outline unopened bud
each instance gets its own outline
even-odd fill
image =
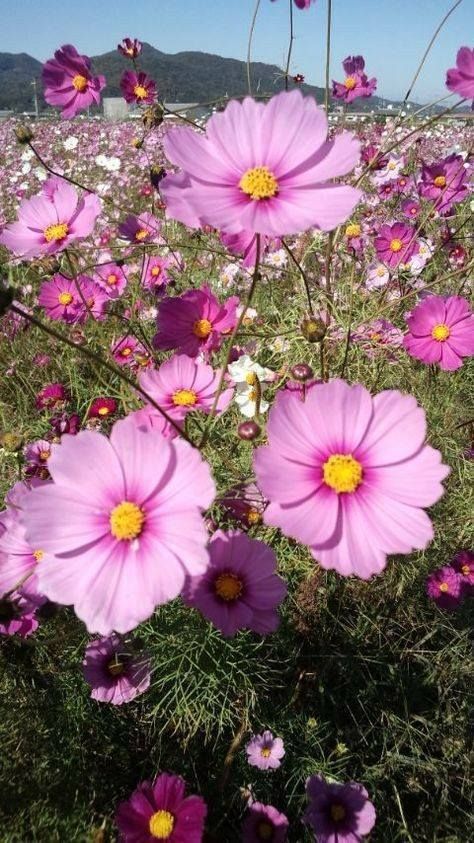
[[[313,317],[306,317],[301,324],[301,331],[304,337],[308,342],[313,343],[322,341],[325,336],[327,327],[323,320]]]
[[[312,368],[308,364],[304,363],[298,363],[293,366],[290,371],[293,378],[298,381],[304,382],[312,378],[314,373]]]
[[[249,420],[241,423],[238,427],[237,432],[238,436],[242,439],[248,441],[252,441],[260,435],[261,431],[261,427],[253,420]]]
[[[23,126],[17,126],[15,129],[15,133],[17,140],[20,144],[27,144],[31,142],[34,138],[34,134],[31,127],[25,125]]]

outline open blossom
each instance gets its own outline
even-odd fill
[[[362,837],[368,834],[374,826],[376,818],[375,810],[366,790],[361,784],[354,782],[349,782],[345,784],[333,783],[327,783],[322,775],[313,775],[307,779],[306,788],[309,803],[303,819],[314,831],[316,843],[361,843]]]
[[[35,405],[37,409],[56,409],[64,405],[69,399],[68,393],[65,387],[60,383],[53,383],[45,386],[37,394],[35,400]]]
[[[123,74],[120,81],[120,87],[124,98],[128,103],[147,104],[151,104],[155,101],[157,92],[156,89],[156,83],[145,72],[141,71],[137,73],[128,69]]]
[[[172,280],[168,272],[169,267],[177,267],[176,261],[173,256],[160,257],[155,255],[147,256],[144,264],[141,279],[141,283],[144,288],[156,293],[163,290]]]
[[[447,71],[446,84],[448,89],[460,95],[461,97],[474,100],[474,48],[463,46],[458,51],[456,60],[457,68],[451,68]]]
[[[18,212],[18,221],[11,223],[4,227],[0,235],[0,243],[12,251],[15,255],[25,258],[30,258],[53,254],[63,250],[76,240],[89,236],[101,211],[101,200],[94,194],[87,194],[80,199],[74,187],[66,182],[58,179],[49,179],[45,186],[54,182],[51,192],[43,192],[28,199],[23,199]]]
[[[457,609],[461,603],[464,596],[464,592],[462,579],[459,573],[452,566],[445,566],[436,570],[429,575],[426,581],[426,594],[441,608],[450,611]]]
[[[421,196],[432,201],[440,214],[444,214],[451,210],[453,205],[462,201],[469,193],[469,174],[465,167],[463,158],[459,155],[452,154],[440,161],[429,165],[425,164],[422,169],[419,190]]]
[[[144,212],[138,216],[130,215],[120,224],[118,229],[120,237],[128,240],[135,244],[142,244],[156,241],[160,232],[161,227],[161,223],[154,215],[149,212]]]
[[[73,117],[80,111],[86,109],[91,105],[100,103],[100,93],[106,84],[105,76],[92,76],[90,57],[79,54],[73,45],[64,45],[54,53],[54,58],[49,60],[43,65],[42,74],[45,100],[51,105],[61,107],[61,117],[68,119]]]
[[[224,335],[231,333],[237,321],[236,310],[239,300],[236,296],[230,297],[221,305],[207,285],[201,288],[189,290],[178,297],[167,297],[160,300],[157,321],[157,332],[153,339],[154,347],[161,350],[175,349],[194,358],[201,352],[212,352],[220,347]]]
[[[133,39],[127,37],[122,40],[121,44],[117,45],[117,50],[124,56],[131,59],[135,59],[141,52],[142,48],[142,42],[135,38]]]
[[[36,611],[45,600],[39,600],[21,589],[10,594],[8,598],[0,598],[0,635],[17,635],[24,638],[35,632],[39,625],[36,615]]]
[[[89,631],[108,635],[114,630],[124,634],[150,616],[157,606],[175,597],[181,592],[186,574],[195,575],[203,573],[207,566],[206,531],[201,513],[213,500],[214,488],[209,469],[197,451],[181,440],[170,441],[154,430],[143,431],[125,421],[118,421],[112,428],[110,439],[95,431],[81,431],[75,436],[63,436],[60,445],[53,445],[48,465],[53,482],[34,489],[24,498],[22,516],[28,543],[45,551],[45,557],[38,571],[39,589],[53,601],[74,606],[76,613],[86,624]]]
[[[89,408],[87,415],[88,418],[93,418],[104,419],[116,413],[118,406],[118,402],[113,398],[101,397],[93,400]]]
[[[85,680],[92,689],[91,698],[101,702],[106,702],[115,705],[121,705],[129,702],[148,689],[150,682],[150,662],[144,653],[137,652],[123,641],[120,636],[114,634],[108,637],[97,639],[88,644],[83,662],[83,671]]]
[[[368,267],[367,274],[365,281],[366,288],[369,290],[377,289],[385,286],[389,282],[390,278],[389,270],[384,264],[375,262],[375,263]]]
[[[152,843],[156,840],[162,840],[168,843],[202,843],[207,809],[203,799],[195,795],[185,797],[185,781],[178,776],[162,773],[153,782],[147,781],[141,782],[128,800],[119,804],[116,815],[116,823],[119,830],[119,843]]]
[[[181,421],[189,412],[198,411],[209,413],[213,407],[220,376],[210,365],[193,359],[186,355],[173,355],[156,370],[150,369],[140,374],[139,379],[140,385],[149,396],[171,417]],[[217,413],[222,413],[229,405],[233,395],[233,389],[226,389],[221,392],[217,405]]]
[[[246,527],[250,527],[258,525],[263,522],[263,514],[266,505],[266,501],[255,483],[241,484],[230,489],[220,498],[219,503],[231,516],[238,520]]]
[[[188,127],[173,128],[166,133],[164,140],[165,153],[171,162],[182,169],[182,173],[166,176],[161,185],[169,216],[183,220],[183,201],[199,223],[210,225],[230,235],[246,231],[275,237],[301,232],[310,227],[332,230],[351,214],[361,195],[360,190],[341,184],[335,184],[328,181],[347,174],[355,167],[359,157],[359,143],[352,133],[344,132],[327,141],[327,117],[312,97],[304,97],[299,90],[277,94],[267,104],[259,103],[247,96],[242,103],[232,100],[223,112],[214,114],[207,123],[204,137]]]
[[[424,444],[426,432],[425,414],[414,398],[394,390],[387,390],[374,397],[361,385],[350,386],[340,379],[326,384],[316,384],[307,394],[304,402],[294,400],[289,392],[280,392],[270,414],[267,429],[269,444],[256,450],[254,466],[259,487],[270,502],[264,513],[264,523],[278,527],[287,535],[309,546],[312,554],[322,567],[336,570],[343,575],[355,574],[365,580],[384,569],[388,554],[404,554],[427,547],[433,536],[433,527],[423,508],[433,505],[443,493],[441,482],[450,470],[441,463],[441,453]]]
[[[404,223],[398,223],[391,224],[385,224],[381,226],[375,239],[375,246],[378,259],[392,269],[396,267],[401,263],[407,263],[413,254],[418,251],[418,245],[414,228]]]
[[[245,533],[233,530],[226,532],[218,530],[213,536],[209,544],[210,565],[205,572],[188,578],[182,596],[185,604],[196,608],[220,630],[225,637],[233,637],[240,629],[250,629],[261,634],[267,634],[276,630],[279,624],[278,606],[286,595],[287,585],[276,573],[276,559],[272,549],[262,542],[248,537]]]
[[[287,836],[287,832],[289,825],[287,817],[271,805],[265,805],[259,802],[252,802],[250,805],[242,826],[242,843],[261,843],[265,841],[271,841],[271,843],[285,843]]]
[[[82,301],[76,284],[73,279],[67,278],[62,275],[57,274],[47,281],[42,282],[38,298],[38,304],[44,308],[48,317],[53,320],[58,321],[63,321],[67,323],[75,323],[83,321],[85,315]]]
[[[32,547],[26,539],[24,524],[20,523],[21,500],[13,506],[9,505],[0,515],[0,597],[10,591],[21,586],[22,593],[25,597],[29,594],[38,595],[38,587],[36,573],[38,564],[44,559],[45,555],[43,549]]]
[[[247,759],[249,764],[263,770],[272,769],[276,769],[281,766],[281,760],[285,754],[283,740],[278,737],[274,737],[271,731],[267,730],[260,735],[254,735],[246,746]]]
[[[122,295],[127,285],[127,273],[125,268],[114,263],[105,263],[96,267],[93,279],[106,292],[108,297],[115,299]]]
[[[452,371],[462,367],[463,358],[474,355],[474,316],[466,299],[458,296],[446,297],[431,295],[423,299],[406,318],[409,332],[404,338],[404,346],[409,354],[427,364],[438,364],[443,370]]]
[[[342,62],[346,77],[344,82],[340,83],[333,80],[332,96],[337,99],[341,99],[349,104],[359,97],[368,97],[372,95],[376,89],[377,85],[376,78],[368,79],[367,75],[363,72],[365,67],[365,62],[362,56],[349,56]]]
[[[452,561],[452,566],[456,572],[460,575],[464,591],[470,595],[474,593],[474,552],[469,550],[460,550],[454,557]]]
[[[115,362],[120,366],[126,366],[135,367],[139,366],[141,361],[143,362],[148,356],[146,348],[133,336],[125,336],[112,343],[111,352]]]

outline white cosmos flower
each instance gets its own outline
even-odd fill
[[[250,387],[254,385],[256,376],[261,383],[273,379],[274,373],[269,369],[263,367],[256,362],[252,360],[250,356],[245,354],[238,358],[238,360],[228,366],[228,371],[232,379],[237,385],[242,384]]]
[[[241,414],[248,418],[252,418],[255,416],[257,408],[257,391],[254,387],[244,382],[244,383],[237,383],[235,398],[234,397],[235,402],[239,407]],[[269,409],[269,404],[262,397],[260,401],[259,412],[264,413]]]
[[[74,136],[70,136],[64,140],[63,145],[64,149],[68,151],[72,151],[73,150],[77,147],[78,143],[78,138]]]

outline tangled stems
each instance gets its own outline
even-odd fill
[[[260,276],[259,269],[261,250],[261,237],[258,233],[256,236],[256,254],[255,265],[251,284],[245,305],[233,330],[230,336],[225,360],[220,375],[219,381],[214,400],[203,435],[199,444],[199,449],[203,448],[207,442],[212,424],[223,387],[226,373],[231,357],[233,345],[242,324],[245,318],[247,311],[250,306]]]

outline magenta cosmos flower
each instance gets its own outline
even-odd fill
[[[250,538],[244,533],[237,531],[224,532],[219,529],[211,539],[209,546],[210,563],[205,573],[188,577],[182,596],[185,603],[196,608],[221,631],[224,636],[231,637],[244,627],[264,635],[274,631],[279,625],[278,606],[285,597],[287,590],[286,583],[276,574],[276,558],[272,550],[265,543]]]
[[[149,212],[145,212],[138,216],[131,215],[126,218],[124,222],[120,224],[118,230],[121,237],[130,241],[136,244],[140,244],[152,242],[156,242],[156,240],[161,228],[161,223],[154,215]]]
[[[301,10],[309,8],[311,4],[316,2],[316,0],[294,0],[295,5]],[[276,0],[272,0],[273,3]]]
[[[128,69],[123,74],[120,81],[120,87],[124,98],[128,103],[151,104],[156,100],[156,83],[146,73],[141,71],[137,73]]]
[[[434,571],[427,577],[426,584],[426,594],[441,608],[450,611],[456,610],[460,605],[465,594],[462,579],[459,573],[452,566],[444,566]]]
[[[111,262],[100,265],[96,267],[93,280],[101,287],[105,290],[109,298],[115,299],[122,295],[127,285],[127,274],[124,267]]]
[[[93,400],[90,406],[87,414],[87,418],[97,418],[103,420],[116,413],[118,408],[118,403],[114,398],[104,397],[100,397]]]
[[[62,181],[58,183],[50,194],[44,192],[22,201],[18,213],[18,221],[5,226],[0,235],[0,243],[12,251],[15,255],[25,258],[39,257],[60,252],[76,240],[89,236],[101,211],[101,200],[94,194],[88,194],[79,200],[78,194],[72,185]]]
[[[349,56],[342,62],[346,77],[344,82],[340,83],[333,80],[332,96],[337,99],[341,99],[348,104],[360,97],[370,97],[377,88],[377,82],[376,78],[368,79],[367,75],[363,72],[365,67],[365,62],[362,56]]]
[[[375,239],[375,246],[378,259],[391,268],[397,267],[401,263],[407,263],[412,256],[418,249],[418,245],[414,228],[404,223],[398,222],[391,225],[387,224],[381,226],[379,230],[378,235]]]
[[[464,46],[458,51],[456,60],[457,68],[452,68],[447,71],[446,84],[449,90],[459,94],[461,97],[474,100],[474,49]]]
[[[117,45],[117,50],[124,56],[131,59],[135,59],[142,51],[142,42],[135,38],[133,39],[127,37],[122,40],[121,44]]]
[[[271,805],[265,805],[259,802],[253,802],[250,806],[242,826],[242,843],[261,843],[265,841],[272,843],[285,843],[287,836],[287,832],[289,825],[287,817]]]
[[[219,348],[224,335],[230,334],[237,321],[236,309],[239,303],[238,297],[232,296],[221,305],[208,286],[202,288],[189,290],[179,297],[166,297],[160,302],[157,320],[158,330],[153,339],[153,344],[156,349],[163,350],[175,349],[194,358],[201,352],[210,352]]]
[[[127,802],[120,803],[115,817],[121,843],[154,843],[157,839],[168,843],[202,843],[207,808],[203,799],[195,795],[185,797],[185,783],[182,777],[164,773],[157,777],[154,783],[147,781],[140,783]]]
[[[452,296],[445,298],[441,296],[429,295],[420,302],[406,319],[409,332],[404,338],[404,346],[409,354],[427,364],[438,364],[443,370],[452,371],[462,367],[463,357],[474,356],[474,316],[466,299],[458,296]]]
[[[61,117],[68,119],[73,117],[80,111],[86,109],[91,105],[100,103],[100,93],[107,83],[104,76],[93,76],[91,70],[91,60],[87,56],[79,54],[73,45],[64,45],[54,53],[54,58],[49,60],[43,65],[42,74],[45,100],[51,105],[61,107]]]
[[[208,554],[205,547],[207,536],[201,513],[214,499],[214,486],[209,469],[197,451],[181,440],[170,441],[154,430],[142,431],[124,421],[117,421],[113,427],[109,439],[95,431],[82,431],[75,436],[64,435],[60,445],[54,445],[48,465],[53,482],[31,492],[25,499],[23,513],[27,539],[33,548],[39,547],[48,555],[38,572],[40,590],[51,599],[66,605],[73,604],[77,614],[86,624],[89,631],[107,635],[113,631],[126,633],[151,615],[156,606],[176,597],[182,590],[186,574],[200,575],[208,565]]]
[[[150,682],[150,666],[148,658],[142,653],[137,652],[128,645],[117,634],[91,641],[86,648],[83,664],[83,671],[85,680],[92,690],[90,698],[103,702],[120,705],[131,701],[148,689]]]
[[[421,181],[419,185],[420,196],[433,201],[439,214],[444,214],[451,210],[453,205],[462,201],[469,193],[469,174],[464,165],[464,159],[460,156],[453,154],[438,162],[422,166]]]
[[[424,443],[426,432],[425,414],[414,398],[394,390],[387,390],[374,397],[361,385],[350,386],[340,379],[326,384],[317,384],[307,393],[305,402],[297,401],[288,391],[280,392],[270,414],[267,428],[269,444],[256,450],[254,464],[258,485],[270,502],[264,514],[265,523],[278,527],[287,535],[309,546],[313,556],[324,568],[333,569],[344,575],[354,574],[364,579],[383,570],[388,554],[404,554],[427,547],[433,536],[432,523],[423,508],[433,505],[443,494],[442,480],[450,471],[442,462],[440,453]]]
[[[151,398],[174,419],[179,420],[184,419],[189,412],[198,410],[205,413],[209,413],[213,406],[220,376],[210,365],[194,360],[186,355],[174,355],[156,370],[147,370],[139,375],[139,384]],[[218,413],[222,413],[229,405],[233,396],[233,388],[222,391],[216,408]]]
[[[271,731],[267,730],[260,735],[254,735],[246,746],[247,759],[249,764],[263,770],[272,769],[278,769],[281,765],[281,760],[285,754],[283,740],[278,737],[274,737]]]
[[[144,263],[141,279],[141,283],[144,288],[156,293],[161,292],[171,280],[167,270],[171,267],[178,268],[175,259],[171,256],[164,257],[154,256],[149,256]]]
[[[274,237],[301,232],[312,226],[329,231],[347,219],[361,197],[360,190],[328,181],[351,172],[359,158],[359,143],[353,134],[344,131],[327,142],[327,118],[312,97],[304,97],[299,90],[277,94],[265,105],[246,97],[242,103],[233,100],[222,113],[215,114],[208,120],[204,137],[188,127],[170,129],[164,139],[164,149],[169,160],[184,171],[188,181],[183,180],[183,174],[166,176],[161,185],[169,216],[182,219],[182,190],[191,211],[199,220],[229,234],[237,234],[244,230]]]
[[[373,804],[369,800],[367,790],[360,784],[353,781],[345,784],[327,783],[322,776],[314,775],[307,780],[306,787],[309,804],[303,819],[313,829],[317,843],[361,843],[362,837],[369,833],[375,824],[376,814]]]
[[[456,572],[460,575],[464,591],[471,596],[474,590],[474,552],[467,550],[460,550],[454,557],[452,561],[452,566]]]
[[[44,409],[48,409],[48,410],[61,408],[69,399],[69,395],[63,384],[59,383],[51,383],[42,388],[35,398],[35,407],[40,410]]]

